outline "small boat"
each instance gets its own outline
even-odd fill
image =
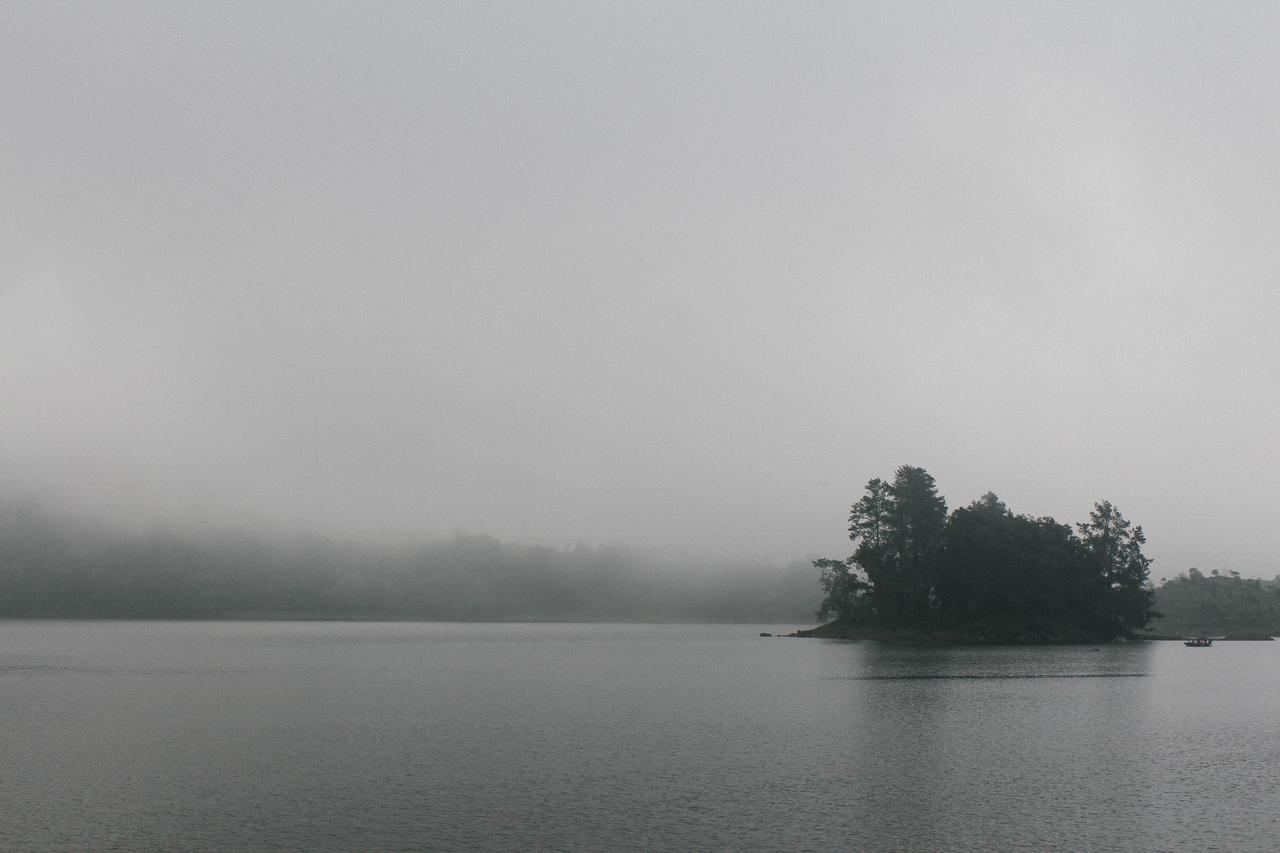
[[[1207,647],[1212,646],[1213,639],[1205,636],[1198,637],[1184,639],[1184,645],[1188,647]]]

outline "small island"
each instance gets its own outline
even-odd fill
[[[1096,642],[1138,638],[1154,616],[1153,591],[1148,579],[1151,560],[1142,553],[1145,534],[1108,501],[1097,502],[1088,520],[1073,527],[1050,518],[1016,515],[992,492],[950,514],[932,476],[921,467],[899,466],[891,483],[875,477],[866,484],[864,496],[852,506],[848,533],[856,548],[849,558],[815,560],[825,598],[817,615],[828,623],[796,636],[951,644],[984,643],[1022,644]]]

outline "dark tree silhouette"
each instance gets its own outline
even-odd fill
[[[1144,555],[1141,549],[1146,540],[1141,526],[1134,526],[1107,500],[1095,505],[1088,521],[1076,525],[1086,550],[1106,589],[1099,617],[1105,623],[1112,622],[1121,634],[1145,627],[1150,620],[1153,603],[1153,593],[1148,583],[1151,560]]]
[[[1102,638],[1133,634],[1152,619],[1152,593],[1147,580],[1150,562],[1140,550],[1145,541],[1141,528],[1131,525],[1110,502],[1099,503],[1077,532],[1055,520],[1013,514],[993,492],[947,516],[945,500],[937,492],[935,480],[921,467],[901,466],[891,483],[873,478],[851,510],[849,532],[856,550],[845,560],[815,560],[825,598],[819,616],[844,624],[876,627],[937,629],[1021,639]]]

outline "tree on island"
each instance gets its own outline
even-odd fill
[[[1077,529],[1096,569],[1104,579],[1106,590],[1103,600],[1109,606],[1103,618],[1111,621],[1126,634],[1146,626],[1150,620],[1154,593],[1148,582],[1150,561],[1140,550],[1146,540],[1141,526],[1132,526],[1108,500],[1095,505],[1088,522],[1078,524]]]
[[[844,560],[821,559],[814,562],[822,572],[821,583],[826,595],[820,611],[820,619],[830,615],[843,622],[875,621],[891,624],[912,624],[927,619],[935,604],[935,595],[942,567],[947,519],[945,499],[938,495],[933,477],[921,468],[901,466],[891,484],[876,478],[867,483],[865,496],[851,507],[849,537],[857,544],[853,555]]]
[[[1152,619],[1152,593],[1147,580],[1150,561],[1140,550],[1145,541],[1141,527],[1131,525],[1109,501],[1096,504],[1089,520],[1073,529],[1051,519],[1014,515],[993,492],[948,515],[944,498],[937,493],[935,481],[922,467],[901,466],[890,484],[877,478],[868,483],[863,497],[851,508],[849,532],[855,551],[845,560],[823,559],[815,561],[825,597],[818,615],[839,625],[872,629],[942,631],[967,635],[1029,639],[1103,638],[1134,634]]]

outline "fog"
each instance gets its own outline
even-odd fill
[[[760,562],[700,559],[615,545],[561,549],[502,542],[489,536],[462,536],[398,547],[376,547],[315,536],[270,535],[259,531],[176,531],[159,529],[135,533],[20,504],[0,507],[0,618],[302,619],[476,621],[606,621],[805,623],[813,618],[821,599],[812,565],[800,559],[783,566]]]
[[[627,545],[716,558],[773,561],[848,553],[845,516],[867,480],[905,463],[927,467],[954,508],[994,489],[1015,511],[1079,521],[1104,497],[1146,528],[1156,578],[1196,565],[1272,577],[1280,530],[1272,521],[1280,363],[1272,329],[1278,310],[1280,9],[1265,3],[665,4],[127,3],[7,3],[0,10],[0,497],[27,499],[133,530],[216,527],[308,531],[339,540],[396,544],[480,533],[531,546]]]

